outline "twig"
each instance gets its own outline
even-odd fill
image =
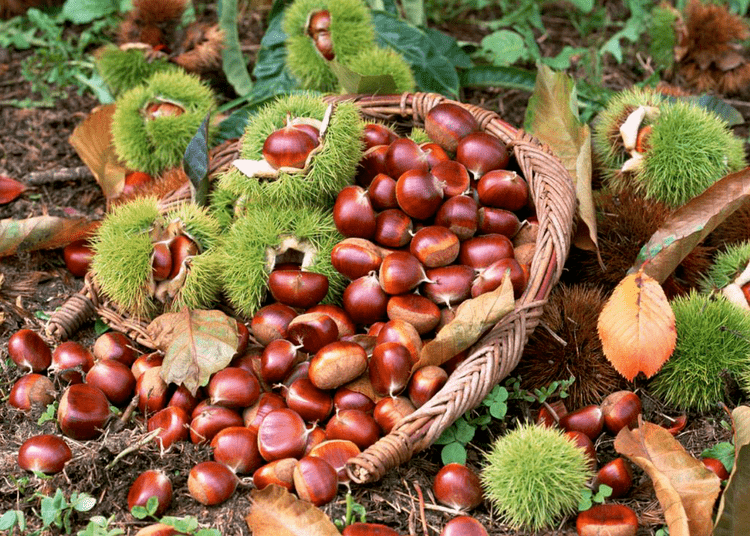
[[[130,419],[130,418],[137,407],[138,406],[139,396],[137,395],[132,398],[129,404],[123,412],[119,419],[112,424],[112,428],[114,432],[118,432],[123,429]]]
[[[157,428],[142,438],[137,442],[129,446],[119,453],[105,468],[105,470],[110,470],[121,459],[127,455],[131,453],[136,451],[146,444],[153,440],[162,430],[162,428]]]
[[[87,166],[78,166],[80,167],[54,169],[43,171],[31,172],[26,177],[25,183],[32,186],[36,186],[65,181],[92,178],[93,176],[91,172]]]
[[[417,482],[415,482],[414,486],[418,496],[419,502],[420,517],[422,524],[424,536],[429,536],[425,514],[425,504],[423,494],[421,488]]]

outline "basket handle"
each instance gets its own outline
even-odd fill
[[[98,295],[91,286],[91,281],[88,273],[84,280],[84,284],[80,291],[68,298],[61,307],[52,314],[45,328],[46,335],[56,341],[63,341],[67,340],[75,333],[79,330],[82,325],[93,318],[99,303]]]

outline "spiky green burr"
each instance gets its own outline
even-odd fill
[[[688,295],[677,298],[671,302],[676,321],[677,341],[674,352],[651,383],[652,393],[668,405],[682,409],[703,412],[715,409],[720,402],[726,402],[726,381],[729,376],[736,381],[745,393],[750,393],[750,315],[720,295],[709,295],[692,292]]]
[[[165,58],[157,58],[151,61],[146,58],[143,51],[136,49],[122,50],[114,45],[106,45],[95,54],[95,64],[100,75],[112,92],[116,96],[142,83],[155,73],[165,71],[178,71],[179,67],[171,63]]]
[[[231,193],[215,196],[216,200],[228,200],[232,193],[242,205],[262,204],[282,207],[315,205],[332,206],[340,190],[354,180],[355,172],[363,151],[362,136],[364,125],[356,106],[350,103],[341,103],[335,106],[320,149],[314,156],[307,173],[280,173],[278,178],[271,180],[248,177],[236,168],[224,173],[219,179],[218,187]],[[240,159],[261,160],[263,145],[270,134],[286,125],[287,117],[323,120],[328,106],[320,97],[308,94],[296,94],[282,98],[267,106],[255,116],[244,134],[240,151]]]
[[[156,198],[140,198],[129,203],[117,206],[107,215],[98,229],[92,243],[94,253],[91,270],[95,281],[103,293],[125,312],[137,318],[148,319],[162,312],[177,311],[183,308],[202,308],[210,306],[217,298],[220,287],[220,261],[216,251],[220,230],[218,222],[207,214],[206,210],[193,204],[187,204],[165,215],[159,215]],[[157,287],[152,277],[152,255],[154,248],[154,235],[162,233],[169,225],[192,239],[198,245],[200,254],[191,258],[186,276],[162,304],[155,296]]]
[[[713,264],[709,270],[706,277],[702,282],[701,287],[704,292],[709,292],[722,289],[734,281],[747,267],[750,260],[750,240],[742,243],[729,245],[726,250],[717,254],[714,259]]]
[[[258,310],[266,298],[268,277],[276,262],[276,255],[289,257],[302,262],[302,269],[326,275],[329,282],[329,290],[324,303],[337,302],[347,283],[344,277],[335,270],[331,263],[331,250],[343,238],[336,229],[331,212],[320,207],[289,207],[250,205],[244,215],[236,221],[226,235],[222,248],[224,289],[230,303],[240,314],[250,317]]]
[[[404,58],[397,52],[389,48],[383,48],[373,45],[362,50],[356,55],[350,58],[346,58],[343,62],[348,68],[357,73],[364,76],[391,75],[395,84],[395,93],[401,93],[414,91],[416,85],[414,77],[410,67]]]
[[[484,466],[480,474],[486,497],[505,523],[516,529],[523,527],[538,530],[549,527],[563,516],[574,512],[586,483],[591,478],[592,473],[583,450],[575,445],[561,430],[525,423],[496,440],[486,457]]]
[[[196,76],[180,71],[167,71],[154,74],[143,84],[129,90],[117,99],[112,128],[113,142],[117,153],[131,169],[156,175],[165,170],[181,164],[184,152],[205,117],[215,106],[214,96],[210,88]],[[146,112],[148,105],[160,102],[174,103],[184,109],[184,113],[151,118]]]
[[[328,63],[317,50],[313,41],[307,32],[309,16],[316,11],[327,10],[330,14],[330,34],[336,60],[346,63],[347,59],[357,55],[361,50],[374,48],[375,32],[368,6],[361,0],[297,0],[288,7],[284,16],[282,27],[287,36],[286,45],[287,54],[286,63],[290,72],[299,82],[302,88],[330,92],[337,88],[338,82]]]

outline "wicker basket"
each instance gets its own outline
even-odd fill
[[[507,315],[473,346],[468,357],[451,375],[444,387],[427,403],[398,423],[389,434],[348,462],[347,470],[352,480],[358,483],[377,481],[390,469],[408,461],[414,454],[432,445],[447,427],[467,411],[479,405],[493,387],[510,374],[519,362],[525,343],[539,322],[543,307],[552,288],[559,279],[569,250],[576,203],[574,187],[566,169],[547,147],[529,135],[508,125],[495,113],[473,105],[458,103],[475,116],[483,130],[499,138],[511,149],[520,168],[529,185],[539,223],[536,248],[530,268],[530,277],[526,290],[516,302],[515,309]],[[427,112],[438,103],[454,102],[438,94],[406,93],[401,95],[381,96],[327,96],[328,102],[355,101],[365,118],[406,125],[421,125]],[[88,278],[83,290],[70,299],[76,303],[72,310],[83,308],[91,315],[97,311],[112,327],[125,332],[138,342],[153,349],[153,343],[146,333],[144,323],[130,320],[109,303],[99,299],[96,287]],[[50,321],[49,334],[70,336],[80,324],[72,328],[69,319],[61,317],[63,307]],[[237,152],[237,144],[232,147],[224,147],[212,161],[211,170],[216,173],[217,165],[226,166]]]

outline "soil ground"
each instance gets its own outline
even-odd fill
[[[0,514],[11,509],[24,510],[33,530],[40,509],[32,490],[50,494],[56,489],[85,491],[95,496],[98,504],[90,513],[73,515],[74,532],[83,528],[91,515],[113,516],[111,527],[121,527],[130,535],[146,524],[128,514],[126,497],[130,485],[144,469],[159,467],[171,474],[175,495],[168,515],[194,516],[205,526],[217,528],[226,536],[250,534],[245,522],[250,486],[245,482],[229,501],[217,507],[202,507],[189,496],[186,485],[188,471],[195,463],[209,459],[209,448],[184,442],[163,455],[151,444],[114,462],[118,454],[145,434],[142,422],[118,432],[110,430],[100,441],[70,442],[75,456],[64,472],[44,481],[20,470],[16,462],[17,450],[25,439],[43,432],[54,432],[54,423],[36,424],[41,411],[23,414],[5,403],[12,384],[21,375],[6,357],[6,343],[11,334],[24,327],[43,332],[44,318],[81,287],[81,280],[72,276],[65,267],[61,249],[21,254],[0,260],[4,280],[0,286]],[[79,95],[72,89],[51,108],[18,108],[0,104],[0,174],[25,181],[30,173],[78,167],[83,164],[67,140],[74,127],[99,103],[90,95]],[[431,481],[441,465],[439,451],[435,446],[415,456],[410,462],[389,472],[379,483],[351,486],[354,499],[365,507],[368,521],[387,524],[401,534],[436,535],[454,513],[436,503],[431,492]],[[13,203],[0,206],[0,218],[20,219],[43,214],[72,216],[79,214],[101,219],[105,210],[104,198],[92,176],[74,180],[41,181]],[[521,125],[529,94],[515,89],[463,90],[462,100],[495,110],[510,124]],[[730,439],[730,433],[720,424],[727,416],[719,409],[709,414],[688,415],[688,425],[678,438],[684,447],[697,456],[705,447]],[[664,522],[648,476],[636,470],[636,486],[623,502],[635,508],[641,523],[639,536],[652,535]],[[35,96],[21,74],[21,61],[34,51],[0,50],[0,103]],[[251,62],[264,30],[265,9],[246,10],[241,18],[240,39]],[[545,23],[550,33],[540,46],[552,55],[561,43],[574,44],[578,36],[559,11],[546,14]],[[634,60],[618,65],[611,61],[603,67],[605,85],[613,90],[629,86],[643,78],[643,71]],[[505,427],[498,422],[477,436],[470,446],[468,464],[476,470],[480,465],[482,452]],[[644,418],[660,423],[677,413],[651,397],[645,385],[636,384],[644,401]],[[492,536],[527,535],[504,526],[486,505],[471,513],[485,525]],[[477,40],[476,28],[465,20],[442,24],[439,29],[461,39]],[[602,436],[597,445],[601,463],[614,458],[613,437]],[[569,516],[555,530],[539,533],[547,535],[575,535],[574,518]],[[340,493],[337,500],[323,509],[335,520],[344,516],[344,493]],[[75,339],[91,347],[95,338],[93,324],[86,324]],[[750,119],[750,102],[745,94],[731,100],[746,119]],[[510,408],[509,420],[530,414],[528,407],[518,405]],[[472,14],[487,20],[495,15],[489,11]],[[612,2],[612,14],[616,17],[619,3]],[[738,127],[738,134],[746,136],[745,127]],[[204,16],[210,17],[210,6]]]

